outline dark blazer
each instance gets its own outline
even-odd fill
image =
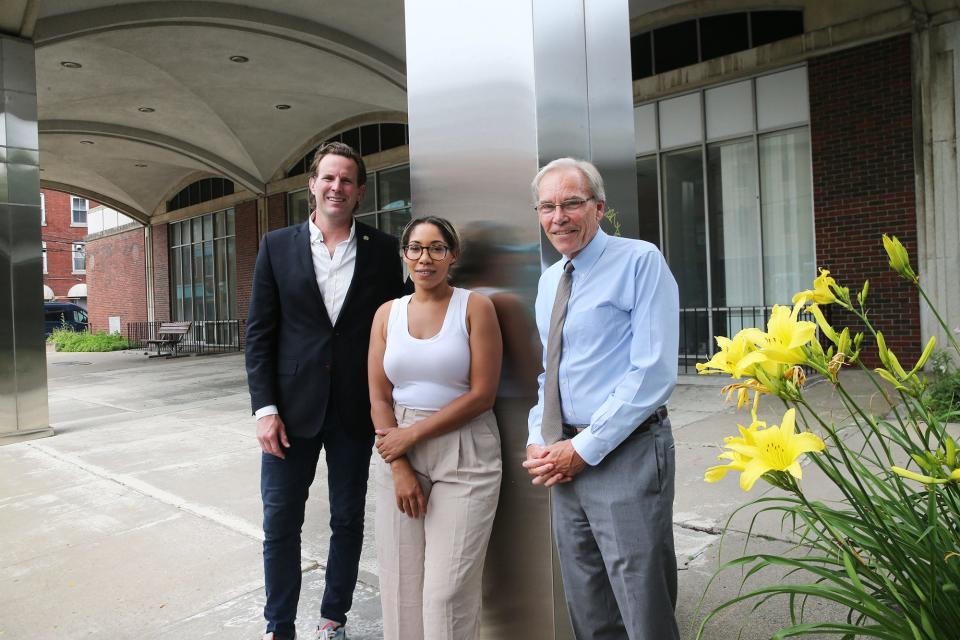
[[[317,283],[310,247],[308,222],[270,232],[262,239],[257,257],[246,331],[246,369],[253,411],[268,405],[276,405],[289,436],[310,438],[320,432],[329,405],[338,413],[335,417],[340,428],[361,437],[372,436],[367,371],[367,354],[373,317],[380,304],[401,295],[402,271],[396,238],[356,221],[357,252],[354,275],[336,324],[331,323]]]

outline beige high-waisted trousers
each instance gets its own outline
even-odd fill
[[[502,470],[499,432],[493,412],[488,411],[458,429],[418,444],[406,453],[427,498],[426,517],[410,518],[398,509],[390,467],[380,459],[376,460],[374,472],[377,494],[375,526],[384,634],[385,640],[474,640],[478,635],[483,564],[498,501]],[[408,427],[434,412],[395,407],[399,428]]]

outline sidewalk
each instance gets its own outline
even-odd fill
[[[65,639],[92,637],[153,639],[178,638],[254,639],[262,632],[263,595],[259,487],[259,449],[254,434],[241,355],[147,360],[140,352],[97,353],[48,353],[50,415],[55,437],[0,447],[0,572],[0,639]],[[677,445],[677,486],[675,527],[681,591],[678,612],[683,636],[688,638],[700,597],[717,565],[721,526],[739,505],[769,489],[760,483],[748,497],[739,490],[733,477],[714,486],[703,482],[704,469],[714,463],[722,437],[736,433],[736,422],[746,420],[719,397],[719,381],[685,378],[669,404]],[[310,629],[322,593],[328,511],[324,469],[320,469],[310,498],[304,530],[301,630]],[[350,621],[351,639],[370,640],[380,637],[380,617],[372,526],[373,492],[371,488],[360,580]],[[744,624],[744,640],[768,638],[787,613],[782,603],[755,611],[743,606],[724,614],[710,628],[707,638],[734,638]],[[740,589],[740,574],[725,573],[703,602],[705,612]],[[784,550],[778,523],[760,520],[756,550]],[[741,518],[723,542],[724,556],[741,552],[749,521]],[[826,384],[811,389],[821,407],[835,404]],[[810,477],[803,486],[814,492],[818,478]],[[816,618],[819,605],[810,605],[806,613]]]

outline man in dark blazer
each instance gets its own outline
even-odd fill
[[[308,222],[267,233],[261,242],[256,264],[246,335],[246,368],[253,410],[257,418],[257,436],[262,448],[261,489],[263,504],[266,639],[293,640],[301,580],[301,534],[307,497],[321,450],[326,451],[331,533],[317,639],[345,639],[344,627],[356,584],[362,545],[366,489],[374,432],[371,420],[367,376],[367,351],[373,315],[383,302],[401,295],[402,271],[396,238],[354,220],[353,216],[365,192],[366,172],[361,156],[347,145],[332,142],[318,149],[310,169],[309,196],[312,213]]]

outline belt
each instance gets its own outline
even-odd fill
[[[660,406],[631,433],[630,436],[644,433],[652,428],[656,424],[662,423],[668,416],[667,406]],[[562,433],[563,439],[571,439],[590,425],[580,425],[562,424]]]

